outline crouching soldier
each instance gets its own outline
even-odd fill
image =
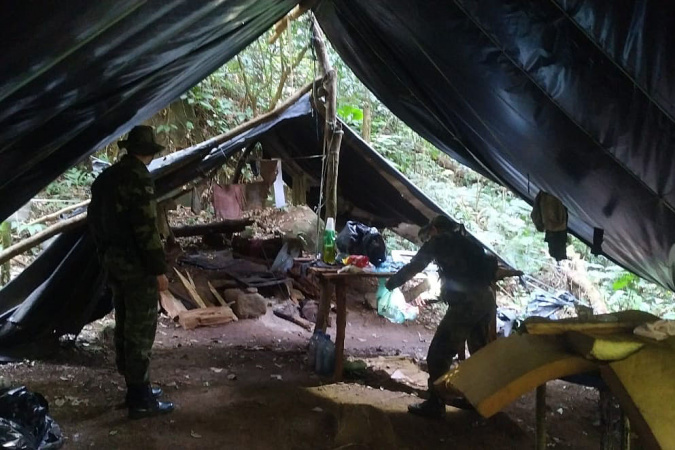
[[[495,295],[492,286],[497,270],[497,259],[485,253],[482,247],[467,236],[463,227],[444,216],[438,216],[420,231],[420,236],[425,242],[411,261],[387,281],[386,286],[390,291],[399,287],[423,270],[433,261],[438,266],[441,283],[441,301],[448,303],[448,310],[438,327],[430,345],[427,358],[429,377],[429,399],[421,403],[408,406],[410,413],[427,417],[442,417],[445,412],[445,401],[437,394],[433,383],[448,371],[459,347],[468,341],[470,352],[474,352],[488,344],[487,330],[496,313]]]
[[[159,291],[168,289],[167,268],[163,247],[156,225],[156,206],[154,198],[154,183],[146,166],[163,147],[156,143],[152,128],[147,126],[136,126],[130,132],[126,141],[119,141],[118,146],[127,149],[127,154],[117,163],[103,172],[92,185],[92,196],[88,211],[88,221],[102,265],[107,274],[108,283],[112,290],[116,316],[115,335],[116,363],[119,372],[124,376],[127,387],[126,403],[130,418],[137,419],[171,412],[174,407],[172,403],[158,401],[157,397],[162,394],[161,389],[151,387],[149,377],[150,356],[156,333]]]

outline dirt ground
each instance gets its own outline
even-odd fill
[[[310,333],[269,313],[257,320],[244,320],[219,327],[186,331],[165,319],[160,321],[152,364],[152,378],[178,406],[172,415],[138,421],[127,421],[126,411],[118,407],[124,396],[123,379],[114,371],[110,319],[88,327],[75,342],[65,344],[47,360],[0,365],[0,375],[4,385],[25,385],[49,399],[52,416],[65,432],[67,449],[290,449],[513,449],[532,448],[534,441],[534,395],[527,395],[493,418],[486,420],[474,413],[450,408],[444,420],[427,420],[406,414],[407,405],[420,399],[387,382],[387,389],[366,385],[362,382],[330,384],[313,374],[304,363],[306,346]],[[548,391],[549,448],[562,449],[596,449],[601,445],[596,390],[561,382],[551,382]],[[346,353],[351,356],[408,355],[416,361],[424,357],[433,333],[431,327],[420,324],[395,325],[354,304],[348,314]]]

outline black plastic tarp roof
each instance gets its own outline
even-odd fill
[[[84,227],[59,236],[27,269],[0,291],[0,355],[7,357],[22,355],[30,344],[65,334],[77,334],[83,325],[104,315],[112,309],[110,297],[105,291],[102,274],[91,238]],[[286,175],[303,174],[318,183],[322,169],[320,156],[322,152],[323,119],[315,113],[307,93],[282,112],[221,144],[206,145],[201,144],[153,161],[150,168],[156,183],[156,191],[158,198],[175,192],[177,188],[202,177],[213,169],[222,165],[235,153],[258,142],[262,144],[266,156],[281,158]],[[341,148],[339,194],[342,199],[353,207],[344,217],[360,219],[372,225],[393,227],[402,224],[421,226],[442,210],[343,123],[344,136]]]
[[[137,124],[147,119],[218,68],[273,25],[297,4],[298,0],[232,0],[214,1],[180,0],[69,0],[66,4],[59,2],[14,2],[4,5],[0,21],[0,40],[3,44],[0,56],[0,204],[0,222],[7,217],[58,176],[88,154],[111,142]]]
[[[541,188],[561,199],[570,211],[570,228],[587,243],[592,240],[594,226],[604,230],[603,252],[622,266],[674,290],[675,242],[675,47],[672,43],[675,26],[675,2],[576,0],[529,1],[525,0],[451,1],[379,0],[322,0],[315,9],[317,17],[328,38],[348,66],[388,108],[436,146],[475,170],[513,189],[530,202]]]

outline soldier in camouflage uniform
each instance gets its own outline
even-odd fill
[[[491,287],[497,268],[497,259],[487,255],[481,246],[469,239],[462,226],[453,222],[445,216],[438,216],[420,231],[420,237],[426,241],[411,261],[387,281],[386,287],[390,290],[399,287],[423,270],[433,261],[438,265],[441,282],[441,300],[448,303],[448,310],[438,327],[429,348],[427,358],[429,377],[429,399],[424,402],[409,406],[409,412],[427,417],[441,417],[445,412],[445,402],[435,391],[433,382],[448,371],[459,347],[468,340],[469,350],[473,353],[487,344],[489,324],[496,313],[495,295]]]
[[[165,274],[167,269],[163,247],[156,225],[156,204],[154,198],[154,183],[146,166],[163,147],[156,143],[152,128],[148,126],[136,126],[130,132],[126,141],[119,141],[118,146],[127,149],[127,154],[117,163],[103,172],[92,185],[92,198],[88,210],[88,222],[97,247],[102,266],[107,273],[109,285],[112,291],[116,314],[115,339],[117,369],[124,376],[127,386],[126,402],[130,418],[141,418],[173,411],[173,403],[157,401],[162,390],[151,387],[149,377],[149,363],[157,325],[159,290],[167,290],[168,282]]]

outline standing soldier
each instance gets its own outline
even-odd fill
[[[119,372],[124,376],[127,387],[126,402],[130,418],[137,419],[171,412],[175,406],[170,402],[161,402],[156,399],[162,394],[161,389],[151,387],[149,379],[149,363],[156,332],[159,291],[168,289],[167,268],[163,247],[156,225],[156,204],[154,198],[154,183],[146,166],[152,161],[154,155],[164,148],[155,142],[152,126],[136,126],[130,132],[126,141],[118,141],[119,148],[127,148],[127,154],[117,163],[103,172],[92,185],[92,198],[88,210],[88,222],[97,247],[98,253],[113,293],[116,320],[115,333],[116,364]]]
[[[444,216],[438,216],[420,231],[420,237],[426,241],[411,261],[387,281],[386,286],[389,291],[399,287],[423,270],[434,260],[437,264],[441,280],[441,300],[448,303],[448,310],[438,327],[430,345],[427,358],[429,377],[429,399],[421,403],[408,406],[410,413],[427,417],[442,417],[445,412],[445,403],[435,390],[433,383],[448,371],[459,347],[468,341],[471,353],[488,344],[487,332],[490,323],[496,313],[495,296],[491,286],[497,270],[497,259],[487,255],[481,246],[466,236],[463,227]]]

